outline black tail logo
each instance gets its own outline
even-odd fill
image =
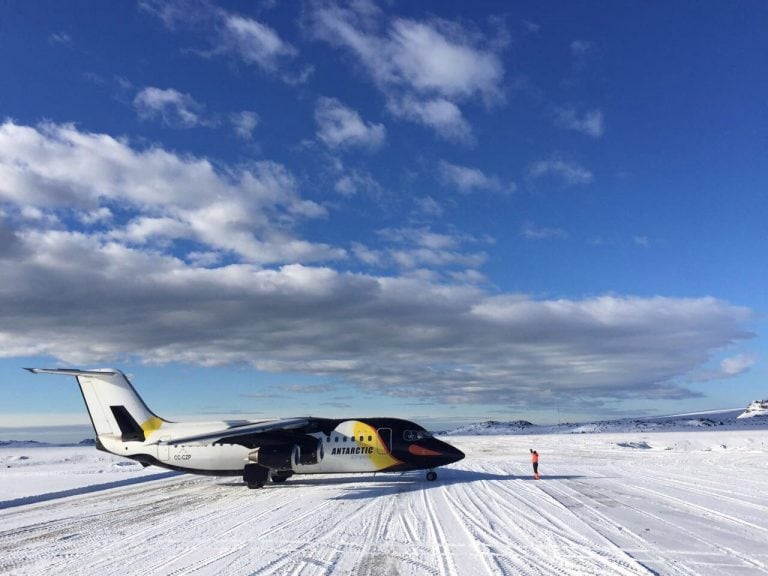
[[[121,440],[125,442],[128,441],[136,441],[145,442],[145,436],[144,431],[130,414],[124,406],[120,405],[118,406],[110,406],[110,409],[122,433]]]

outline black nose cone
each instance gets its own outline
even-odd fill
[[[430,438],[414,442],[408,444],[407,453],[404,457],[415,469],[434,468],[434,467],[447,465],[459,461],[465,457],[464,453],[451,445],[435,438]]]
[[[451,445],[443,442],[443,454],[447,461],[446,464],[448,464],[459,461],[465,458],[465,454],[463,452]]]

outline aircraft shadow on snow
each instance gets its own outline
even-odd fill
[[[401,473],[386,473],[374,475],[352,475],[340,477],[312,478],[308,477],[292,478],[287,482],[278,486],[272,485],[270,489],[289,489],[293,486],[315,486],[319,487],[352,485],[348,491],[332,498],[338,500],[365,499],[394,494],[434,489],[441,486],[495,480],[500,481],[533,480],[533,474],[515,475],[453,469],[442,469],[437,482],[425,482],[422,476],[411,472]],[[582,475],[557,475],[543,476],[539,482],[550,480],[569,480],[586,478]],[[221,482],[221,486],[242,487],[242,482]]]

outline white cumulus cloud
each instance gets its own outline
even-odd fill
[[[301,198],[294,177],[283,165],[266,161],[252,163],[246,168],[230,167],[219,171],[206,159],[180,156],[158,147],[139,149],[107,135],[82,132],[72,125],[43,124],[35,128],[7,122],[0,126],[0,200],[49,212],[70,211],[85,222],[97,215],[105,222],[112,206],[118,206],[130,215],[128,222],[109,231],[110,237],[135,242],[164,241],[184,239],[204,243],[216,250],[228,251],[249,262],[267,263],[323,260],[344,257],[344,249],[309,242],[297,237],[293,231],[294,224],[301,220],[328,216],[326,210],[316,203]]]
[[[335,3],[316,4],[310,15],[310,28],[315,37],[350,53],[387,97],[389,111],[397,117],[420,123],[433,129],[443,138],[472,142],[471,129],[459,107],[461,103],[477,97],[487,105],[502,101],[504,68],[492,42],[486,41],[484,46],[479,34],[470,31],[457,22],[435,19],[420,21],[403,18],[388,19],[373,3],[362,0],[346,7]]]
[[[295,56],[297,52],[295,48],[281,39],[275,30],[255,20],[237,15],[220,11],[220,17],[223,23],[223,28],[220,32],[220,49],[234,53],[247,63],[255,64],[268,71],[274,70],[283,58]]]
[[[204,107],[188,94],[180,92],[172,88],[164,89],[153,87],[145,87],[134,97],[133,104],[142,119],[159,119],[165,124],[172,127],[190,128],[207,123],[201,114]]]
[[[230,115],[230,120],[237,136],[245,140],[249,140],[252,139],[254,129],[258,126],[260,119],[259,115],[253,111],[244,110]]]
[[[318,138],[328,146],[332,148],[355,146],[360,146],[375,149],[381,146],[386,138],[386,128],[381,124],[365,122],[356,111],[344,105],[335,98],[322,97],[318,100],[315,110],[315,120],[318,128],[317,133]]]
[[[440,175],[443,182],[456,188],[461,192],[468,193],[478,190],[493,191],[500,191],[502,186],[496,177],[487,176],[485,173],[478,169],[450,163],[446,161],[440,161],[439,166]]]
[[[564,129],[573,130],[595,138],[600,138],[604,132],[604,120],[602,111],[599,109],[585,111],[583,114],[579,114],[575,109],[568,107],[557,108],[554,113],[554,120],[556,125]]]
[[[528,170],[528,177],[533,180],[549,177],[557,178],[567,185],[579,185],[588,184],[593,181],[593,174],[578,163],[557,158],[551,158],[534,162]]]
[[[276,30],[265,23],[224,9],[205,1],[183,0],[141,0],[139,4],[143,11],[160,19],[168,29],[173,31],[186,30],[195,32],[208,41],[209,49],[195,51],[201,56],[208,58],[214,56],[226,56],[249,65],[253,65],[270,74],[283,73],[285,81],[292,84],[304,82],[312,71],[306,70],[297,72],[287,67],[299,53],[295,47],[280,37]]]
[[[521,232],[524,237],[531,240],[562,239],[568,238],[568,233],[564,230],[560,228],[545,227],[537,226],[530,222],[528,222],[523,225]]]
[[[738,354],[738,355],[726,358],[722,360],[720,366],[723,374],[730,376],[735,376],[749,370],[756,362],[756,358],[754,355],[746,354]]]

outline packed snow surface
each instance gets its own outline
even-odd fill
[[[467,454],[466,459],[440,471],[437,482],[426,482],[421,473],[292,477],[287,483],[249,491],[239,479],[172,475],[84,447],[38,448],[12,445],[0,449],[0,574],[293,574],[324,575],[637,574],[768,574],[768,433],[765,429],[727,430],[704,428],[692,432],[455,436],[449,440]],[[533,480],[528,448],[539,450],[541,481]]]

